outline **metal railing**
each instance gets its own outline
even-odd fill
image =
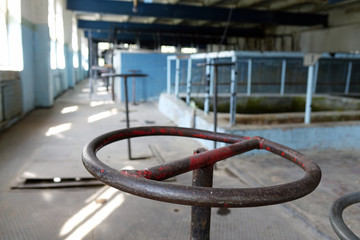
[[[219,94],[229,97],[231,106],[236,106],[236,97],[243,95],[250,95],[255,93],[264,94],[270,93],[282,95],[298,93],[307,94],[307,105],[304,122],[309,123],[311,110],[310,108],[312,95],[316,93],[338,93],[347,94],[360,92],[360,55],[352,54],[337,54],[333,56],[329,54],[321,54],[321,58],[312,65],[304,66],[304,58],[306,54],[302,53],[282,52],[245,52],[228,51],[224,52],[202,53],[183,56],[168,56],[167,61],[167,94],[176,94],[176,97],[185,96],[187,105],[191,102],[191,97],[204,96],[204,112],[209,113],[209,98],[214,96],[213,88],[214,80],[214,67],[209,65],[211,63],[228,62],[234,63],[234,66],[229,66],[218,73]],[[234,107],[230,107],[230,125],[236,124],[235,119],[236,112]],[[206,67],[199,66],[199,62],[208,64]],[[201,72],[198,68],[202,68]]]

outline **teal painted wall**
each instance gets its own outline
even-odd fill
[[[34,60],[35,64],[34,68],[35,70],[35,103],[36,107],[52,107],[54,100],[54,84],[51,80],[52,78],[49,71],[50,69],[50,43],[49,30],[47,25],[36,25],[34,46],[35,52]]]
[[[20,72],[20,76],[22,83],[22,91],[23,99],[22,97],[23,107],[23,113],[31,112],[30,111],[35,108],[35,84],[34,86],[35,77],[34,50],[34,41],[35,35],[34,31],[35,25],[26,22],[25,24],[22,24],[22,36],[23,58],[23,64],[24,68],[22,72]]]
[[[87,71],[84,70],[81,65],[81,56],[80,52],[75,53],[79,56],[80,67],[76,69],[73,66],[73,55],[75,54],[68,45],[64,46],[64,52],[66,65],[65,69],[50,69],[50,47],[51,41],[49,35],[49,30],[47,25],[36,25],[31,23],[25,19],[22,20],[22,43],[23,49],[24,69],[20,73],[22,83],[23,101],[23,110],[25,114],[38,107],[51,107],[54,103],[54,99],[68,89],[73,87],[82,80],[87,77]]]
[[[73,54],[74,54],[69,47],[69,46],[66,45],[65,47],[65,51],[66,69],[66,73],[68,86],[69,88],[73,88],[74,87],[76,83],[75,78],[75,74],[73,66]]]
[[[135,86],[136,92],[135,91],[136,101],[140,101],[157,100],[162,92],[166,91],[167,85],[167,58],[168,54],[156,53],[132,53],[122,52],[120,55],[120,73],[129,73],[129,70],[140,70],[141,73],[149,75],[144,78],[136,78],[135,82]],[[129,100],[132,101],[132,78],[128,78],[128,92]],[[121,94],[121,101],[124,101],[124,94]],[[121,85],[122,83],[122,89],[124,88],[122,79]]]
[[[16,80],[20,78],[21,84],[21,97],[17,94],[7,98],[7,101],[11,101],[16,102],[16,106],[21,105],[22,111],[22,115],[15,115],[10,119],[6,120],[11,124],[1,125],[7,127],[19,120],[23,116],[37,108],[46,107],[52,107],[56,98],[65,91],[73,87],[79,82],[88,76],[88,71],[83,68],[81,64],[82,60],[80,51],[74,53],[69,45],[64,45],[65,69],[50,69],[50,47],[52,42],[49,35],[49,28],[47,24],[47,10],[46,1],[39,2],[39,8],[33,9],[29,6],[36,3],[21,2],[24,9],[21,21],[21,41],[23,53],[23,57],[22,61],[23,69],[14,73],[14,70],[0,70],[0,76],[7,80]],[[76,70],[73,66],[73,58],[74,54],[78,54],[80,66]],[[42,22],[40,25],[33,22]],[[35,17],[34,14],[40,14]],[[1,116],[0,120],[4,120]],[[10,48],[10,55],[12,53]]]

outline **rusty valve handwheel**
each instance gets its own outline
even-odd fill
[[[95,177],[106,184],[118,189],[135,195],[160,201],[187,205],[209,207],[251,207],[268,205],[286,202],[297,199],[306,195],[313,191],[319,183],[321,178],[321,171],[317,164],[298,152],[289,148],[259,137],[245,137],[185,128],[169,127],[140,127],[118,130],[104,134],[94,139],[85,146],[82,155],[83,162],[87,170]],[[264,149],[296,163],[300,167],[305,170],[305,175],[299,180],[285,184],[256,188],[212,188],[169,184],[161,181],[192,170],[212,165],[221,160],[249,151],[254,149]],[[227,146],[193,155],[179,160],[164,164],[144,170],[116,170],[106,165],[97,158],[96,152],[105,146],[113,142],[135,137],[150,136],[155,135],[165,135],[198,138],[228,143]]]

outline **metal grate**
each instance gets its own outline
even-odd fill
[[[3,103],[2,99],[3,99],[2,95],[2,91],[0,91],[0,123],[4,121],[3,107]]]
[[[1,88],[1,94],[0,92],[1,99],[0,104],[1,102],[1,114],[0,116],[2,121],[8,121],[22,113],[22,94],[21,83],[20,79],[15,79],[13,80],[5,81],[0,84]]]

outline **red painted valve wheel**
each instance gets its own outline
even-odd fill
[[[82,155],[83,165],[93,176],[106,184],[123,191],[135,195],[160,201],[187,205],[209,207],[250,207],[270,205],[291,201],[302,197],[313,191],[319,184],[321,177],[321,171],[318,165],[302,154],[289,148],[260,137],[245,137],[193,129],[173,127],[140,127],[118,130],[104,134],[94,139],[85,146]],[[218,161],[255,149],[264,149],[291,161],[303,169],[306,173],[302,178],[296,181],[279,185],[254,188],[216,188],[176,185],[161,181],[195,169],[211,166]],[[229,144],[224,147],[204,152],[144,170],[116,170],[101,162],[96,155],[97,151],[110,143],[130,138],[155,135],[165,135],[198,138],[222,142]]]

